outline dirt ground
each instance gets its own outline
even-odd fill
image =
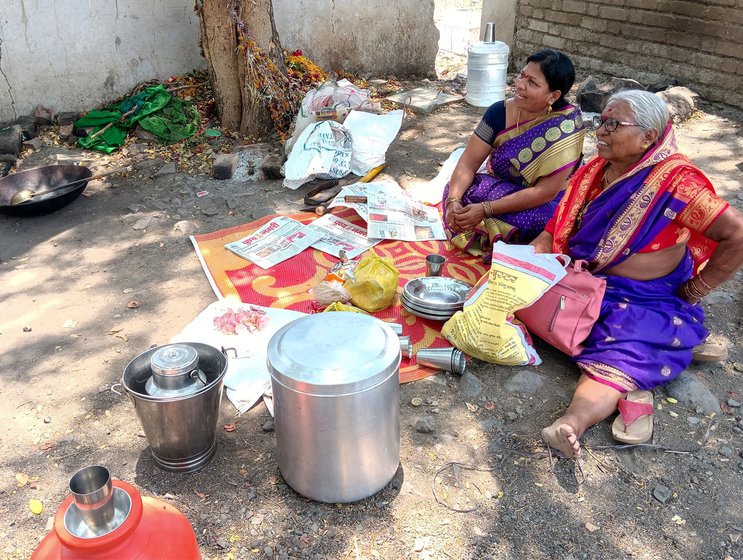
[[[27,558],[50,527],[50,520],[65,497],[70,476],[82,466],[102,464],[118,477],[180,509],[193,525],[203,558],[355,558],[456,559],[507,558],[612,559],[616,558],[681,559],[743,558],[742,476],[740,396],[743,392],[740,273],[705,303],[710,331],[730,348],[730,358],[721,364],[692,364],[689,369],[723,405],[724,414],[711,417],[691,406],[666,400],[664,389],[657,390],[654,446],[629,449],[614,448],[608,420],[586,433],[584,459],[579,462],[549,456],[536,435],[567,406],[578,370],[563,355],[539,345],[544,364],[528,369],[541,375],[542,387],[519,388],[508,382],[522,370],[472,361],[467,379],[445,374],[401,386],[401,462],[396,476],[382,492],[354,504],[330,505],[306,500],[287,486],[278,471],[275,432],[264,404],[239,417],[225,398],[220,409],[217,455],[207,467],[193,474],[169,474],[155,467],[131,402],[110,390],[130,360],[153,345],[165,343],[215,299],[186,233],[209,232],[247,222],[268,213],[299,210],[303,191],[288,191],[277,181],[216,181],[203,174],[174,171],[159,160],[129,174],[92,182],[79,200],[52,215],[30,218],[0,216],[0,388],[0,454],[0,558]],[[443,159],[470,136],[481,112],[460,102],[424,115],[411,114],[388,152],[387,174],[405,187],[434,178]],[[707,172],[724,198],[743,207],[743,140],[739,118],[712,106],[677,128],[682,150]],[[48,143],[34,153],[24,153],[24,169],[65,159],[82,159],[98,170],[112,167],[112,158]],[[41,515],[29,511],[30,498],[45,504]],[[416,429],[417,422],[430,416],[429,433]],[[413,397],[421,397],[423,406],[412,406]],[[234,432],[221,428],[234,422]]]

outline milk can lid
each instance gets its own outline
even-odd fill
[[[325,395],[340,395],[358,392],[375,386],[394,374],[396,384],[401,359],[400,344],[397,336],[390,327],[372,316],[348,312],[329,312],[305,316],[289,323],[276,332],[269,341],[267,352],[267,366],[273,380],[302,393]]]
[[[153,374],[165,376],[176,376],[189,373],[197,368],[199,358],[197,350],[191,346],[186,344],[169,344],[157,349],[152,355],[150,361]]]

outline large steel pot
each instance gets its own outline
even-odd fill
[[[55,211],[69,204],[80,196],[87,186],[87,180],[59,190],[37,196],[25,203],[16,205],[11,204],[11,199],[19,190],[30,189],[37,192],[82,179],[90,178],[93,174],[89,168],[76,165],[50,165],[22,171],[0,178],[0,212],[11,215],[22,216],[29,216],[47,214]]]
[[[291,322],[275,333],[268,344],[267,361],[272,383],[279,468],[284,479],[297,492],[316,501],[335,503],[353,502],[370,496],[383,488],[394,476],[399,466],[400,448],[399,407],[399,369],[401,358],[399,339],[391,328],[373,317],[360,314],[335,312],[310,315]]]
[[[216,451],[216,430],[227,364],[227,357],[214,347],[205,344],[188,342],[181,344],[154,348],[136,357],[124,370],[121,382],[132,401],[150,445],[152,455],[157,465],[165,470],[176,472],[191,472],[203,467],[210,461]],[[176,369],[165,373],[159,364],[153,373],[153,362],[158,365],[158,356],[169,348],[186,345],[195,349],[198,355],[197,368],[192,375],[183,375]],[[170,377],[169,385],[161,385],[159,390],[151,390],[153,377]]]

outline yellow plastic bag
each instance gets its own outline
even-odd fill
[[[367,312],[359,308],[352,305],[344,304],[340,302],[334,302],[327,306],[322,312],[353,312],[363,314],[367,314]]]
[[[390,259],[379,257],[373,250],[369,250],[368,254],[364,256],[355,268],[353,282],[347,282],[343,285],[351,294],[351,302],[365,311],[374,312],[384,309],[392,305],[397,291],[399,272]]]

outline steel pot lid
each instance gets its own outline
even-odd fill
[[[167,390],[153,394],[147,390],[147,384],[152,385],[154,376],[152,370],[151,357],[163,346],[150,349],[134,358],[125,368],[121,380],[122,385],[131,396],[148,401],[169,402],[192,398],[212,389],[214,385],[221,383],[226,373],[227,367],[227,357],[217,349],[209,345],[195,342],[188,342],[187,345],[195,349],[199,356],[198,368],[193,375],[184,375],[182,379],[188,384],[187,390]],[[158,381],[167,380],[167,376],[159,376]],[[172,378],[177,381],[179,377]]]
[[[177,376],[187,374],[197,368],[198,362],[198,354],[195,348],[186,344],[168,344],[157,349],[150,358],[151,368],[154,375],[165,376]]]
[[[401,359],[399,339],[392,329],[372,316],[347,312],[333,312],[310,315],[297,319],[278,330],[270,339],[267,349],[267,366],[273,380],[299,392],[320,395],[342,395],[358,392],[375,386],[393,375],[397,376]]]

